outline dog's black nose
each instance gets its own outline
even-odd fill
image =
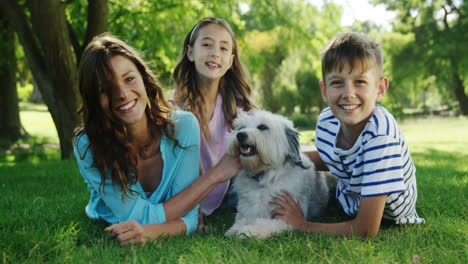
[[[241,132],[236,135],[236,136],[239,143],[244,143],[248,137],[248,135],[246,133],[242,132]]]

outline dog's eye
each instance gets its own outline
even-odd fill
[[[268,130],[269,129],[266,125],[262,124],[261,124],[257,126],[258,129],[262,131],[264,130]]]

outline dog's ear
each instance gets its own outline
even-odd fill
[[[287,141],[288,141],[289,149],[288,156],[287,154],[286,160],[288,160],[301,167],[306,170],[308,167],[304,165],[301,159],[299,140],[298,142],[299,133],[293,129],[287,127],[285,130]]]

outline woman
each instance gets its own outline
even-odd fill
[[[83,104],[79,111],[82,118],[82,127],[77,132],[74,149],[79,168],[91,194],[91,198],[86,208],[87,215],[92,219],[101,220],[114,224],[105,229],[112,238],[116,238],[123,244],[139,243],[143,246],[150,239],[184,233],[189,234],[196,229],[198,216],[197,211],[199,201],[220,182],[225,181],[237,173],[241,166],[233,158],[225,156],[228,166],[219,165],[219,170],[223,172],[215,177],[209,176],[197,179],[200,144],[199,126],[196,119],[191,113],[175,110],[165,101],[161,88],[152,72],[135,51],[121,40],[109,35],[102,35],[93,39],[84,52],[79,68],[79,86]]]

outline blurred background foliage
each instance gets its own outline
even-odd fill
[[[319,86],[321,76],[320,51],[327,41],[339,32],[350,31],[363,31],[381,44],[385,55],[385,73],[390,79],[390,88],[383,104],[401,114],[407,108],[424,110],[436,106],[454,106],[458,103],[454,94],[448,86],[452,86],[450,72],[442,69],[453,66],[441,59],[438,53],[444,53],[445,58],[452,52],[456,60],[464,60],[459,63],[466,65],[466,37],[455,38],[441,36],[437,37],[445,43],[433,43],[430,48],[432,56],[428,57],[428,50],[417,41],[415,30],[432,31],[435,36],[442,33],[442,25],[438,26],[438,16],[448,1],[403,1],[374,1],[386,4],[389,9],[402,11],[413,10],[408,18],[403,14],[393,24],[393,31],[389,32],[369,21],[357,21],[350,27],[340,27],[342,7],[328,0],[321,6],[312,5],[313,1],[291,0],[257,1],[253,0],[195,1],[171,0],[148,1],[140,0],[110,0],[109,31],[127,41],[141,52],[145,59],[150,62],[166,90],[172,89],[173,85],[171,74],[178,60],[185,35],[197,21],[204,17],[211,16],[221,17],[230,23],[239,42],[241,59],[247,66],[251,75],[254,101],[260,106],[272,111],[284,114],[315,114],[326,105],[322,102]],[[67,5],[66,13],[71,25],[80,39],[84,39],[87,23],[87,0],[74,0]],[[17,45],[16,53],[19,63],[17,76],[20,83],[28,89],[32,79],[21,46]],[[463,18],[453,17],[448,23],[456,23],[455,19],[466,24],[466,6],[464,1],[452,1],[465,12]],[[464,86],[466,86],[466,67],[461,69]],[[461,31],[452,33],[466,35],[466,27]],[[457,54],[456,46],[464,49]],[[22,97],[31,93],[20,92]],[[439,71],[434,73],[435,63]],[[432,26],[437,29],[427,29]]]
[[[432,72],[432,64],[440,63],[444,69],[444,62],[437,62],[439,52],[456,53],[455,47],[450,50],[449,43],[434,43],[432,56],[428,57],[428,51],[415,38],[415,30],[432,32],[436,35],[442,34],[443,28],[437,25],[437,19],[442,9],[455,4],[450,1],[403,1],[407,4],[398,4],[399,1],[378,1],[387,4],[390,9],[404,11],[413,10],[409,17],[400,14],[401,21],[394,21],[394,32],[385,32],[371,21],[358,21],[349,28],[340,27],[342,7],[330,1],[319,7],[313,5],[311,1],[296,0],[254,1],[146,1],[125,0],[110,2],[109,31],[129,41],[140,50],[153,65],[167,89],[172,88],[171,73],[177,62],[184,36],[199,19],[208,16],[222,17],[230,23],[239,41],[241,57],[248,67],[253,81],[255,102],[261,106],[275,112],[286,114],[300,113],[305,114],[313,114],[325,106],[322,101],[318,83],[321,78],[320,50],[329,39],[339,32],[348,31],[363,31],[381,43],[385,54],[385,72],[390,78],[389,95],[383,103],[401,112],[405,108],[414,108],[425,109],[431,106],[451,105],[457,102],[447,86],[452,85],[447,81],[452,77],[446,72]],[[79,12],[69,17],[78,17],[74,27],[84,26],[84,21],[77,21],[86,17],[85,8],[86,0],[76,1],[71,5],[70,12]],[[461,55],[466,55],[466,36],[463,43],[456,43],[458,38],[439,36],[440,41],[449,42],[453,46],[465,46]],[[466,9],[465,2],[456,3],[460,9]],[[449,23],[455,23],[457,19],[467,19],[453,17]],[[466,34],[466,26],[462,31],[454,34]],[[466,69],[462,78],[466,79]]]
[[[385,58],[384,70],[390,81],[388,93],[382,103],[399,119],[408,115],[437,113],[451,115],[468,115],[467,85],[468,47],[468,33],[467,5],[464,0],[414,0],[408,1],[372,0],[373,5],[382,4],[388,9],[397,12],[391,30],[385,29],[371,21],[355,21],[352,26],[344,27],[340,25],[343,7],[331,1],[322,1],[319,6],[315,1],[293,0],[247,0],[199,1],[167,0],[152,1],[136,0],[108,0],[108,31],[126,41],[140,51],[144,58],[149,61],[167,93],[173,88],[172,72],[179,58],[184,37],[196,22],[206,16],[216,16],[228,21],[236,34],[241,58],[248,68],[252,79],[253,101],[260,107],[289,116],[299,126],[313,125],[319,112],[326,107],[322,100],[319,85],[321,75],[320,50],[335,34],[346,31],[359,31],[364,32],[381,44]],[[17,37],[15,47],[19,101],[37,100],[31,87],[34,83],[25,53]],[[66,17],[78,40],[84,40],[87,31],[89,1],[85,0],[63,1]],[[29,12],[25,6],[27,17]]]

